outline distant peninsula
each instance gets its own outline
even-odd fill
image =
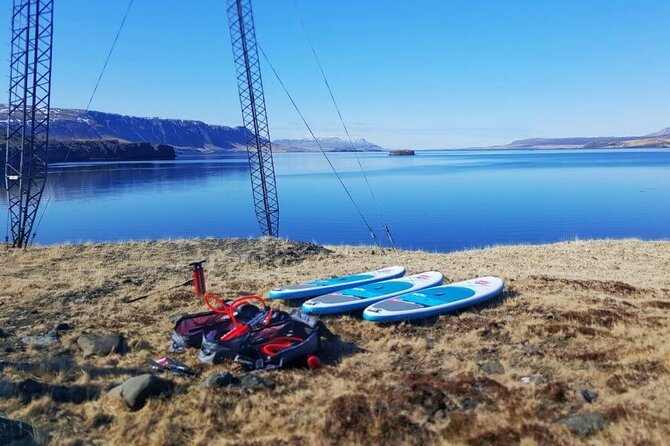
[[[600,148],[670,148],[670,126],[660,131],[640,136],[606,137],[578,137],[556,138],[535,138],[518,140],[506,145],[492,147],[498,149],[521,148],[540,148],[553,149],[564,148],[577,149]]]
[[[133,161],[174,160],[176,156],[174,147],[162,144],[123,142],[111,139],[99,140],[55,140],[51,139],[49,144],[47,161],[51,163],[76,162],[98,162]],[[6,156],[6,139],[0,138],[0,159],[4,160]]]

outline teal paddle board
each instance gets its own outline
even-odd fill
[[[268,296],[272,299],[288,299],[309,298],[337,291],[344,289],[395,278],[402,277],[405,272],[405,268],[401,266],[392,266],[377,270],[353,275],[333,277],[328,279],[316,280],[297,285],[289,285],[271,289]]]
[[[376,322],[389,322],[424,318],[467,308],[484,302],[499,295],[504,290],[504,282],[498,277],[482,277],[474,279],[426,289],[416,292],[408,293],[380,301],[366,308],[363,313],[364,319]]]
[[[301,309],[304,313],[319,314],[330,314],[350,312],[360,310],[374,303],[387,298],[402,294],[420,290],[441,284],[444,276],[439,272],[430,271],[424,273],[407,276],[400,278],[387,280],[345,289],[337,292],[327,294],[310,299],[304,302]]]

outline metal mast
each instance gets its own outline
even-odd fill
[[[14,247],[26,247],[31,241],[33,226],[44,188],[47,174],[47,154],[49,127],[53,22],[53,0],[13,0],[9,98],[7,118],[7,130],[5,176],[5,184],[8,201],[8,222]]]
[[[256,215],[264,235],[278,236],[279,209],[272,152],[256,38],[251,4],[251,0],[228,0],[228,17],[242,113],[243,124],[251,133],[247,140],[247,150],[251,173],[252,190]]]

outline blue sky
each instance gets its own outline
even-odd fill
[[[670,58],[668,54],[670,2],[666,0],[429,0],[413,1],[347,0],[296,0],[352,134],[390,148],[444,148],[492,145],[528,137],[627,135],[644,134],[670,126]],[[241,121],[225,12],[225,0],[136,0],[92,107],[98,110],[138,115],[196,119],[211,123],[239,125]],[[60,107],[84,108],[128,1],[124,0],[56,0],[52,105]],[[254,0],[258,38],[319,136],[343,135],[312,56],[292,0]],[[268,68],[263,67],[272,138],[301,137],[308,135]],[[4,31],[0,35],[0,49],[9,59],[10,2],[3,2],[0,18]],[[0,80],[8,83],[5,69]]]

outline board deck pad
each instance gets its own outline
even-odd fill
[[[367,306],[387,298],[428,288],[441,284],[444,275],[435,271],[430,271],[401,278],[388,280],[350,288],[316,297],[304,302],[301,310],[306,313],[323,314],[332,314],[362,310]]]
[[[475,291],[469,288],[453,287],[445,287],[445,288],[434,290],[427,290],[427,292],[419,293],[412,293],[405,296],[401,297],[402,300],[420,305],[425,307],[441,305],[470,297],[474,295]]]
[[[366,308],[363,314],[365,319],[378,322],[386,322],[424,318],[439,314],[466,308],[479,304],[499,295],[504,288],[504,282],[498,277],[483,277],[466,281],[431,288],[417,292],[407,293],[380,301]]]
[[[369,298],[378,296],[382,294],[404,291],[412,288],[413,284],[411,281],[403,280],[394,280],[392,281],[385,281],[371,284],[365,286],[342,290],[340,294],[347,296],[350,298],[361,299]]]
[[[392,266],[373,271],[345,276],[339,276],[326,279],[313,280],[302,284],[288,285],[272,289],[268,294],[271,299],[287,299],[308,298],[363,285],[404,276],[405,268],[401,266]]]

